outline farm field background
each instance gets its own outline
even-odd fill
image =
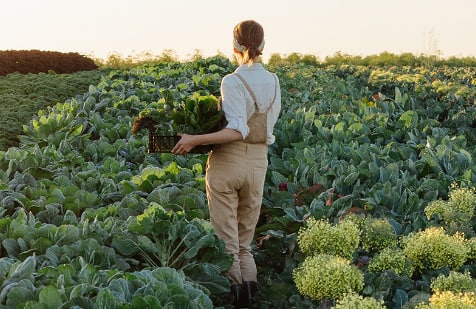
[[[146,109],[160,109],[194,96],[219,96],[220,79],[237,66],[225,58],[218,56],[186,62],[160,62],[127,68],[71,74],[78,91],[63,86],[49,89],[41,98],[31,97],[29,91],[36,93],[35,83],[43,84],[64,76],[53,74],[11,74],[0,78],[1,104],[33,110],[31,118],[23,116],[22,133],[18,138],[8,122],[2,130],[8,134],[0,152],[1,249],[0,268],[0,307],[8,308],[229,308],[229,284],[223,274],[231,262],[209,222],[204,184],[206,155],[174,156],[168,153],[147,154],[147,130],[132,134],[133,120]],[[476,70],[474,66],[458,67],[333,64],[322,66],[297,61],[276,63],[268,67],[280,77],[283,111],[275,129],[276,143],[269,148],[269,164],[261,216],[257,229],[254,251],[259,270],[261,288],[257,296],[256,308],[329,308],[336,305],[337,298],[324,297],[312,288],[303,289],[297,271],[312,254],[322,255],[318,248],[307,251],[300,237],[311,218],[328,222],[336,228],[350,217],[359,229],[358,245],[342,252],[332,245],[325,250],[343,256],[362,276],[362,286],[352,286],[362,296],[382,301],[386,308],[411,308],[435,294],[431,279],[456,271],[476,276],[475,197],[472,188],[476,179],[474,162],[476,139]],[[449,241],[448,247],[431,247],[427,255],[413,256],[409,244],[412,235],[441,228]],[[409,274],[390,267],[381,269],[369,266],[388,248],[396,250],[416,269]],[[338,276],[313,280],[337,289],[342,284]],[[12,102],[13,90],[25,92]],[[377,233],[365,229],[377,221]],[[441,205],[430,213],[428,206]]]

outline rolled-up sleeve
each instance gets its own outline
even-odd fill
[[[246,103],[244,95],[243,86],[238,83],[237,79],[230,75],[223,77],[221,84],[222,106],[224,113],[228,123],[226,128],[233,129],[241,133],[244,140],[249,133],[249,129],[247,125],[247,112]]]

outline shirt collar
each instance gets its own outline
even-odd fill
[[[239,66],[236,70],[236,72],[243,71],[256,70],[260,70],[264,69],[263,65],[261,63],[257,62],[258,63],[253,63],[251,66],[247,64],[243,64]]]

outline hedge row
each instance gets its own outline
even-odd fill
[[[8,50],[6,51],[0,51],[0,76],[4,76],[11,73],[18,72],[23,74],[32,73],[46,73],[50,71],[53,71],[59,74],[67,74],[82,71],[96,70],[98,67],[93,60],[78,53],[68,52],[70,53],[64,53],[52,51],[28,50]]]

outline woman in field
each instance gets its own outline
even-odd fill
[[[256,265],[251,252],[251,245],[261,209],[264,182],[268,164],[267,154],[268,148],[275,140],[273,129],[281,110],[281,99],[279,81],[276,75],[266,70],[259,61],[264,47],[264,31],[260,24],[252,20],[246,20],[236,25],[233,31],[233,51],[240,66],[234,72],[224,77],[221,84],[222,106],[227,123],[225,128],[217,132],[200,135],[178,134],[182,137],[171,152],[182,156],[198,145],[214,145],[208,157],[206,173],[206,186],[211,222],[220,238],[224,240],[227,251],[234,256],[233,265],[227,273],[231,281],[235,308],[249,307],[252,303],[252,299],[258,287]]]

